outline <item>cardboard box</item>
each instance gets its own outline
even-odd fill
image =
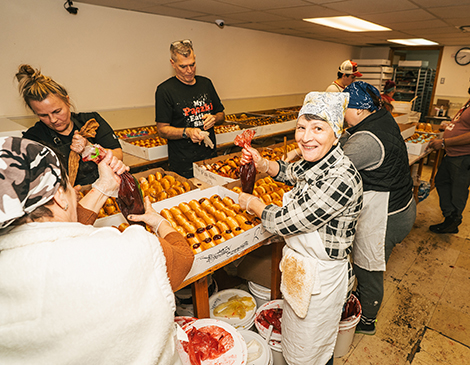
[[[122,139],[119,139],[123,152],[148,160],[153,160],[160,159],[168,157],[168,146],[166,145],[148,148],[134,145]],[[151,138],[150,136],[145,138]],[[144,137],[140,139],[145,139]]]
[[[401,60],[398,62],[398,66],[401,67],[421,67],[425,68],[429,66],[429,61],[419,60]]]
[[[411,112],[412,104],[411,102],[397,101],[392,101],[391,103],[393,107],[393,112],[395,113],[399,113],[408,114]]]
[[[208,270],[214,266],[219,264],[232,257],[239,254],[246,249],[272,236],[272,234],[265,230],[261,223],[237,236],[226,241],[216,246],[195,255],[195,258],[192,267],[185,280],[187,280]],[[159,212],[164,208],[170,209],[182,202],[188,202],[193,199],[199,200],[203,197],[209,198],[216,193],[222,198],[226,196],[230,197],[236,202],[238,202],[238,194],[220,186],[215,186],[210,188],[202,190],[196,190],[155,203],[152,205],[155,210]]]
[[[421,143],[406,142],[407,152],[410,154],[419,156],[420,155],[424,153],[426,149],[429,144],[429,142]]]
[[[412,123],[408,123],[410,124],[399,124],[400,131],[403,138],[405,140],[410,137],[415,133],[416,128],[416,124]]]
[[[237,276],[244,279],[266,287],[271,288],[272,257],[272,248],[271,244],[266,246],[263,246],[243,257],[237,268]]]
[[[285,132],[289,131],[294,130],[296,126],[297,120],[291,120],[285,122],[267,125],[262,126],[258,127],[257,133],[254,137],[258,136],[268,135],[281,132]]]
[[[241,152],[236,152],[238,153],[234,153],[216,157],[213,158],[195,162],[193,164],[193,174],[195,178],[203,182],[213,186],[220,185],[224,185],[224,184],[236,181],[238,179],[234,179],[227,177],[222,176],[207,170],[202,167],[202,165],[209,164],[219,161],[222,161],[230,158],[234,156],[240,156]]]
[[[352,60],[358,64],[358,66],[390,66],[391,62],[390,60],[386,59],[354,59]]]
[[[394,113],[392,114],[395,120],[398,124],[407,124],[409,119],[409,114],[399,113],[392,112]]]
[[[187,179],[172,171],[167,171],[161,168],[154,168],[145,171],[133,174],[132,175],[138,180],[140,179],[139,178],[143,177],[147,178],[150,174],[156,174],[154,173],[159,172],[163,175],[168,175],[172,176],[176,179],[175,180],[183,182],[187,182],[191,188],[191,190],[200,189],[189,179]]]

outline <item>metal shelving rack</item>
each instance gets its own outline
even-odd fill
[[[394,76],[393,78],[397,85],[394,99],[398,101],[410,101],[417,97],[413,104],[412,111],[421,112],[421,118],[423,121],[427,114],[431,98],[435,75],[435,70],[423,67],[403,66],[399,66],[394,69]]]

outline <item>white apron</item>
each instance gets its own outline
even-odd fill
[[[359,216],[355,238],[352,252],[353,256],[353,260],[355,264],[363,269],[370,271],[386,271],[385,252],[385,242],[388,214],[389,192],[365,191],[363,194],[363,208]]]
[[[325,365],[333,354],[343,306],[345,302],[348,288],[348,259],[334,260],[327,255],[318,231],[285,238],[286,244],[283,250],[283,257],[280,264],[282,275],[281,288],[285,301],[282,319],[282,340],[281,344],[284,357],[289,365]],[[290,201],[290,192],[284,195],[284,205]]]

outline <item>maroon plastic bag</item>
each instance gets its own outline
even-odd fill
[[[240,167],[240,175],[242,187],[242,191],[246,193],[252,194],[253,192],[256,176],[256,168],[253,161],[252,161]],[[235,136],[234,144],[240,147],[251,146],[252,139],[256,132],[253,130],[247,129],[242,132],[242,134]]]
[[[121,212],[128,222],[130,224],[139,224],[145,227],[144,222],[135,222],[127,220],[127,216],[131,214],[144,214],[145,210],[143,196],[138,181],[127,171],[120,175],[121,181],[118,194],[116,201]],[[98,164],[106,155],[106,150],[99,145],[95,144],[90,148],[87,147],[82,154],[83,161],[93,161]]]

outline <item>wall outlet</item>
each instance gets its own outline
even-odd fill
[[[445,78],[441,78],[440,80],[440,84],[444,84],[445,82]]]

